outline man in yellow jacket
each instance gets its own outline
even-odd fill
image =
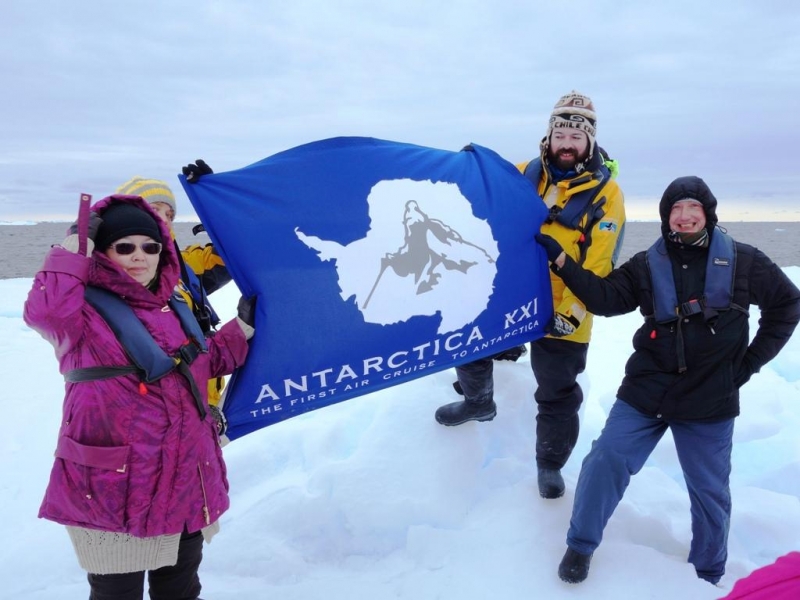
[[[176,245],[181,268],[181,275],[178,290],[192,309],[204,333],[215,327],[220,320],[208,301],[207,296],[232,280],[222,259],[215,250],[213,244],[192,244],[183,249],[178,248],[173,226],[177,208],[175,197],[167,183],[161,180],[151,179],[136,176],[118,187],[116,193],[143,197],[169,226],[173,241]],[[222,378],[216,378],[208,382],[208,399],[219,425],[220,433],[224,432],[224,418],[220,412],[214,409],[219,404],[221,393],[224,383]],[[203,161],[197,161],[200,166],[190,165],[185,168],[206,169],[201,173],[208,174],[212,172]]]
[[[616,261],[623,237],[625,218],[623,194],[615,180],[616,166],[596,143],[596,114],[590,98],[574,91],[557,101],[550,118],[547,134],[540,142],[540,157],[518,166],[521,172],[533,182],[550,215],[540,231],[557,240],[568,254],[584,267],[601,276],[608,275]],[[536,438],[536,454],[539,492],[543,498],[558,498],[564,494],[565,487],[561,472],[577,441],[579,430],[578,412],[584,396],[576,378],[585,368],[593,317],[558,276],[551,272],[554,315],[548,326],[549,335],[531,344],[531,363],[538,386],[534,396],[538,406]],[[455,426],[470,421],[489,421],[497,414],[493,396],[493,364],[490,356],[457,368],[458,382],[465,400],[441,406],[436,413],[436,420],[443,425]],[[532,201],[540,201],[533,194]]]

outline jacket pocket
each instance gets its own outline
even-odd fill
[[[129,466],[130,446],[105,447],[85,445],[63,435],[59,440],[55,453],[56,458],[60,460],[64,477],[63,511],[71,515],[70,519],[93,528],[119,531],[124,530],[129,481]]]

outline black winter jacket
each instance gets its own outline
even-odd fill
[[[737,242],[733,303],[747,309],[754,303],[761,311],[758,328],[751,343],[749,339],[749,318],[747,313],[733,309],[721,312],[714,322],[708,324],[701,313],[683,318],[681,323],[687,371],[678,373],[678,321],[658,325],[653,318],[653,289],[646,260],[646,252],[640,252],[604,279],[584,270],[568,257],[564,267],[553,269],[594,314],[605,316],[625,314],[639,308],[646,320],[633,337],[634,352],[627,362],[623,381],[618,391],[618,397],[645,414],[668,420],[716,421],[739,415],[739,387],[775,356],[790,338],[800,318],[800,291],[768,257],[752,246]],[[669,253],[679,303],[701,298],[704,287],[707,248],[682,247],[668,241]]]

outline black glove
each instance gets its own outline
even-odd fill
[[[566,316],[560,313],[555,313],[553,317],[548,323],[545,328],[545,330],[550,336],[558,338],[568,336],[574,333],[576,329],[580,326],[580,321],[573,316]]]
[[[224,434],[227,428],[227,420],[221,410],[215,405],[209,404],[209,411],[214,419],[217,427],[218,435],[221,436]]]
[[[520,345],[513,348],[504,351],[500,353],[493,356],[493,360],[498,361],[504,360],[511,361],[516,361],[527,353],[527,347],[524,345]]]
[[[88,239],[95,240],[98,231],[103,222],[103,221],[99,214],[91,210],[87,230],[87,235]],[[67,235],[78,234],[78,224],[76,220],[70,226],[67,232]]]
[[[549,261],[554,262],[563,253],[563,249],[557,241],[551,237],[545,234],[537,233],[535,238],[538,243],[544,247]]]
[[[197,159],[196,162],[183,167],[182,172],[189,183],[197,183],[202,176],[206,175],[213,174],[213,170],[201,159]]]
[[[237,306],[237,315],[243,322],[251,327],[254,327],[255,309],[256,297],[255,295],[248,299],[243,296],[240,299]]]

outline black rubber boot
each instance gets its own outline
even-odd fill
[[[442,406],[436,411],[435,416],[436,421],[445,426],[456,426],[471,421],[491,421],[496,415],[496,405],[494,401],[479,404],[465,401],[459,401]]]
[[[549,469],[538,467],[538,485],[540,496],[546,499],[554,499],[559,498],[564,495],[565,489],[565,484],[559,469]]]
[[[568,548],[558,568],[558,574],[561,580],[567,583],[574,584],[583,582],[588,576],[589,568],[592,555],[586,555],[579,553],[572,549]]]

